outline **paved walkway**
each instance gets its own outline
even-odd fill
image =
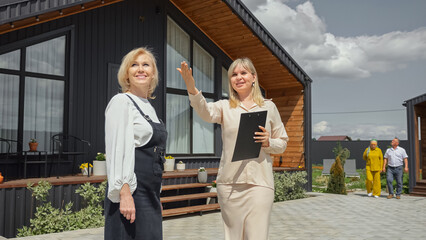
[[[273,209],[270,228],[270,240],[301,239],[426,239],[426,198],[420,197],[403,196],[400,200],[395,199],[388,200],[384,196],[377,199],[365,196],[365,192],[358,192],[346,195],[320,194],[310,193],[316,196],[304,199],[275,203]],[[210,240],[223,239],[222,219],[219,212],[205,214],[201,216],[197,215],[168,219],[163,222],[164,240]],[[20,238],[24,240],[69,240],[73,239],[96,240],[103,239],[103,228],[89,229],[48,235]]]

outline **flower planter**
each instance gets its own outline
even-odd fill
[[[93,175],[97,175],[95,176],[102,175],[107,175],[106,168],[106,161],[102,161],[94,160],[93,163]]]
[[[92,167],[88,167],[90,168],[85,168],[81,169],[83,176],[88,176],[88,170],[92,175],[93,170],[92,172]]]
[[[185,163],[179,163],[175,165],[177,166],[176,167],[177,171],[184,171],[185,169]]]
[[[215,204],[216,202],[216,198],[214,198],[208,197],[206,201],[206,204]],[[209,186],[205,187],[207,188],[206,191],[209,192],[217,192],[217,188],[215,187]]]
[[[166,158],[166,160],[164,164],[164,171],[168,172],[169,171],[174,171],[175,161],[175,159],[173,158]]]
[[[199,183],[205,183],[207,182],[207,178],[208,174],[207,176],[207,171],[204,171],[200,172],[199,170],[198,175],[198,179]]]
[[[30,142],[29,144],[29,148],[31,152],[36,152],[37,151],[38,143],[36,142]]]

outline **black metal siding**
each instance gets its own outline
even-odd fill
[[[156,99],[152,101],[159,117],[163,119],[165,115],[163,107],[165,95],[162,90],[164,83],[161,79],[164,79],[164,44],[165,34],[163,30],[164,22],[165,3],[161,0],[151,1],[142,1],[132,0],[118,3],[27,28],[0,35],[0,46],[4,47],[34,36],[46,34],[58,29],[63,29],[67,27],[72,27],[73,31],[70,41],[71,46],[70,79],[67,84],[69,96],[66,100],[68,109],[65,121],[66,125],[64,131],[90,141],[93,151],[90,156],[94,158],[95,152],[104,151],[104,113],[108,100],[108,63],[120,64],[123,56],[132,49],[141,46],[148,46],[153,49],[157,58],[158,69],[160,73],[160,82],[156,92]],[[139,20],[140,16],[144,17],[144,21]]]
[[[414,110],[415,105],[426,101],[426,94],[421,95],[406,101],[403,105],[406,107],[407,119],[407,131],[408,143],[409,152],[412,153],[409,157],[408,163],[409,167],[409,191],[411,192],[416,185],[416,156],[415,145],[417,141],[415,132],[419,130],[415,127],[415,108]],[[419,146],[421,150],[421,143]]]
[[[66,8],[85,3],[95,1],[93,0],[3,0],[0,4],[0,24],[8,23],[30,17],[34,17],[45,13]]]
[[[31,193],[28,189],[21,187],[17,188],[4,188],[0,189],[0,235],[8,238],[13,237],[17,234],[17,229],[30,224],[30,219],[35,212],[36,207],[34,197],[33,199]],[[83,206],[84,199],[74,192],[79,188],[80,184],[76,185],[63,185],[53,186],[49,193],[48,199],[56,209],[63,206],[72,201],[73,203],[73,210],[76,211],[80,210]],[[95,184],[95,186],[99,186],[99,184]]]
[[[312,120],[311,116],[312,112],[311,103],[312,103],[311,98],[311,81],[307,78],[306,83],[304,90],[304,146],[305,167],[307,172],[307,191],[312,191],[312,168],[311,153],[312,125]]]

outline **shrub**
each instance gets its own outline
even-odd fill
[[[330,171],[330,177],[327,188],[327,192],[330,193],[343,194],[347,194],[346,191],[345,180],[344,171],[340,160],[340,156],[337,156],[335,161],[332,165]]]
[[[350,156],[350,152],[347,148],[343,148],[340,142],[338,142],[336,146],[336,147],[332,148],[334,149],[332,150],[335,155],[335,159],[336,158],[339,156],[341,161],[341,165],[344,166],[345,164],[346,158],[347,160]]]
[[[306,191],[304,187],[307,182],[306,175],[308,174],[304,171],[297,171],[299,172],[288,173],[290,172],[274,173],[274,179],[275,191],[274,202],[278,202],[282,201],[298,199],[306,197]]]
[[[76,212],[72,212],[73,203],[69,202],[64,208],[56,208],[52,206],[51,202],[47,202],[47,197],[51,188],[51,184],[46,181],[40,181],[37,186],[33,187],[33,184],[29,184],[27,188],[31,191],[37,202],[36,212],[34,218],[30,219],[30,227],[25,226],[18,230],[17,237],[21,237],[44,234],[60,232],[80,229],[100,227],[104,226],[103,207],[102,203],[104,199],[106,186],[106,180],[99,187],[86,183],[76,190],[76,193],[83,197],[86,207]]]

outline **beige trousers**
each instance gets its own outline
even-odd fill
[[[267,240],[268,238],[270,216],[274,198],[274,190],[266,187],[247,184],[217,184],[218,200],[221,208],[221,212],[224,223],[225,240]]]

